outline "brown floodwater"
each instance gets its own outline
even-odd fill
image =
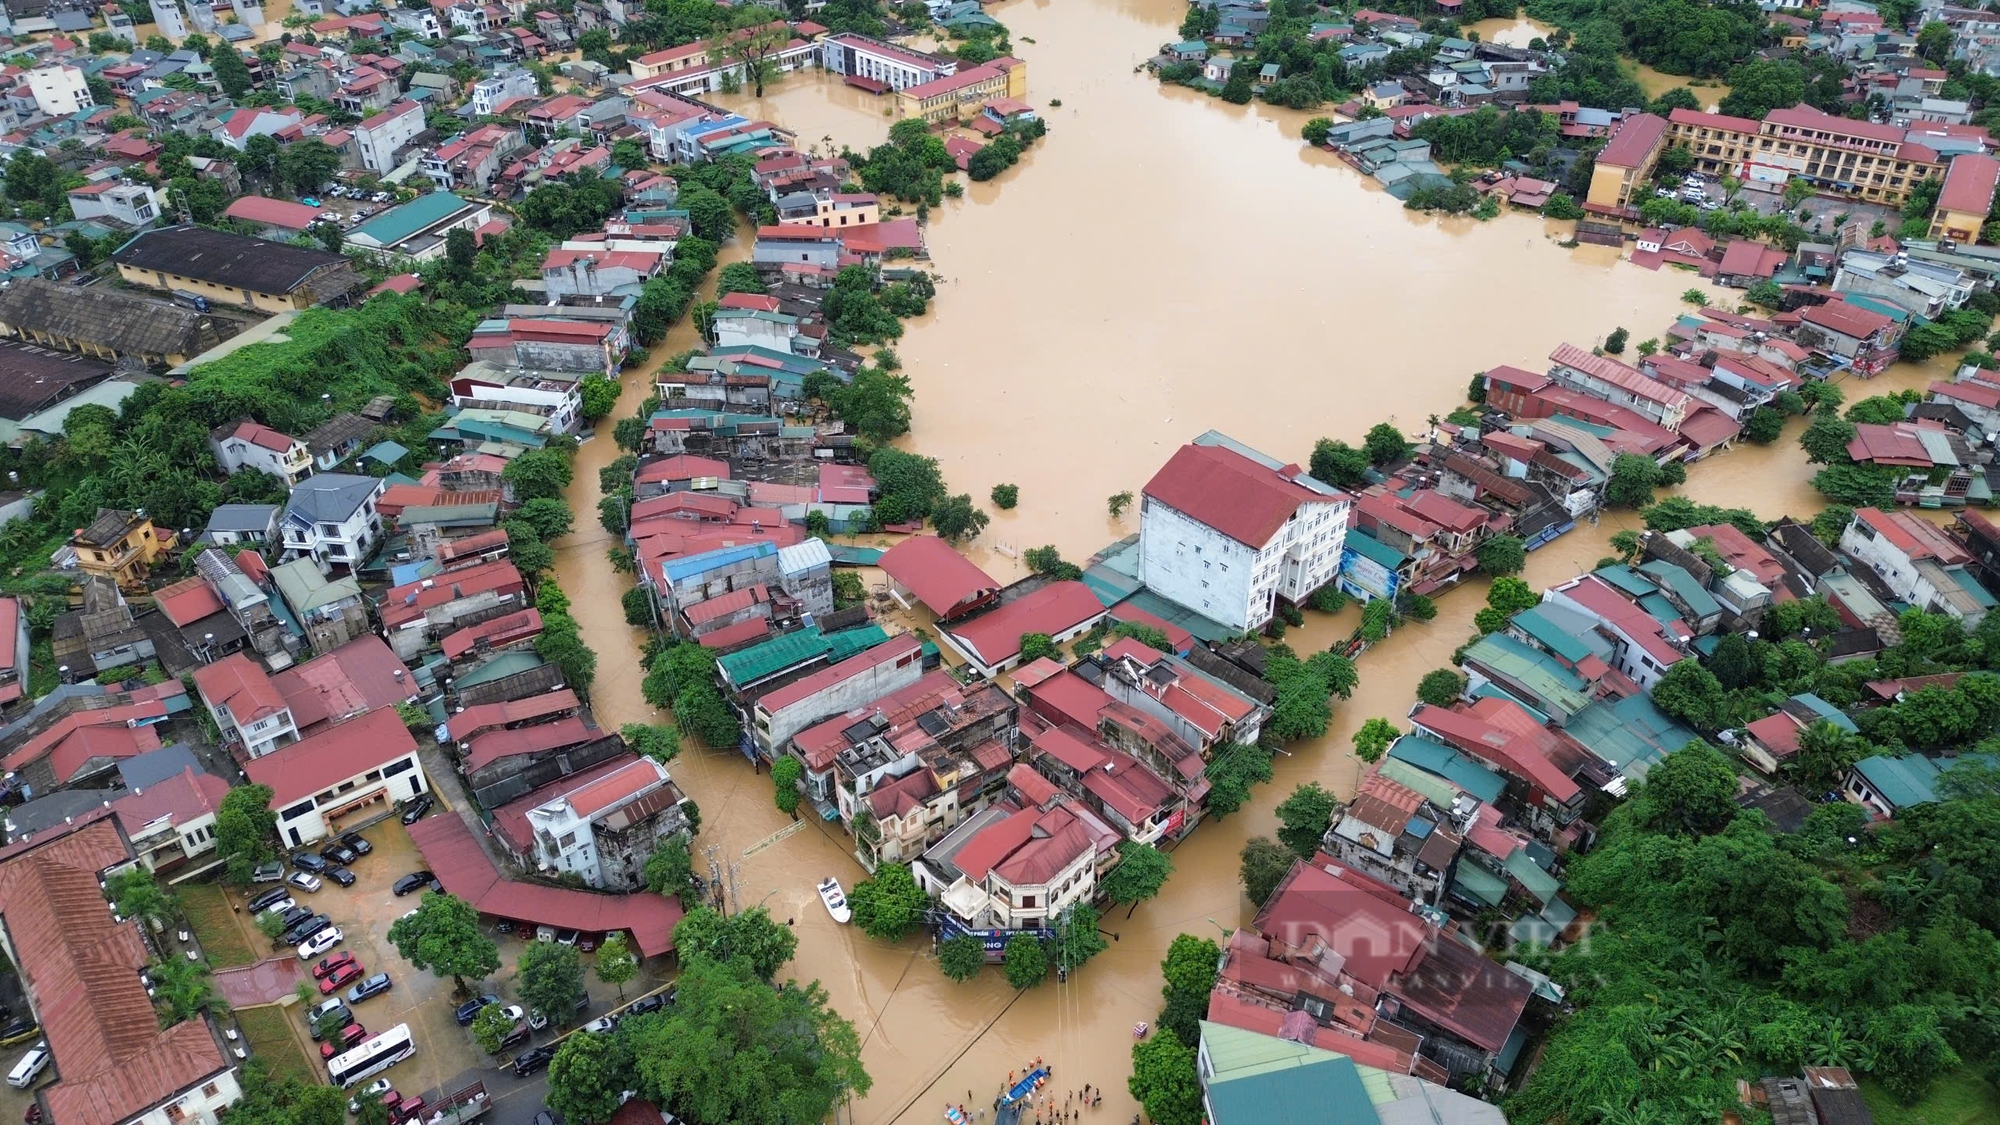
[[[1514,17],[1494,17],[1478,21],[1466,26],[1465,30],[1478,33],[1479,41],[1526,49],[1534,39],[1547,37],[1554,27],[1528,17],[1518,9]]]
[[[1015,0],[995,8],[1030,67],[1030,98],[1051,118],[1051,133],[1011,171],[933,213],[928,238],[941,281],[938,300],[899,345],[917,391],[911,448],[941,459],[950,485],[983,503],[993,483],[1018,483],[1022,506],[996,518],[971,555],[996,575],[1016,575],[1021,548],[1051,542],[1074,560],[1136,529],[1136,516],[1109,520],[1103,498],[1140,487],[1174,447],[1211,427],[1301,463],[1322,434],[1354,440],[1378,420],[1415,432],[1459,402],[1471,373],[1504,362],[1536,369],[1557,342],[1592,343],[1621,324],[1643,340],[1676,315],[1687,275],[1637,269],[1603,248],[1559,249],[1565,226],[1519,215],[1485,223],[1417,217],[1347,167],[1296,140],[1307,113],[1227,103],[1156,83],[1133,68],[1173,35],[1184,7],[1176,0]],[[1245,839],[1273,830],[1272,808],[1294,786],[1314,779],[1347,794],[1359,775],[1348,739],[1368,716],[1403,717],[1421,674],[1450,661],[1484,595],[1476,588],[1442,597],[1436,621],[1402,627],[1362,658],[1360,686],[1322,741],[1292,747],[1248,808],[1200,830],[1173,853],[1178,870],[1157,899],[1102,922],[1117,939],[1069,982],[1014,993],[995,970],[961,986],[940,976],[926,940],[884,945],[829,920],[813,889],[829,873],[851,887],[861,874],[842,831],[816,823],[773,841],[791,822],[772,805],[770,782],[733,752],[688,748],[672,769],[704,812],[700,844],[734,874],[738,902],[796,922],[801,939],[792,974],[824,982],[834,1007],[856,1023],[874,1090],[839,1116],[855,1123],[936,1122],[946,1102],[987,1105],[1006,1075],[1037,1055],[1056,1065],[1056,1087],[1104,1086],[1103,1122],[1125,1122],[1137,1109],[1125,1091],[1132,1024],[1153,1019],[1160,1004],[1158,962],[1177,933],[1214,935],[1249,918],[1235,868]],[[597,470],[619,452],[604,438],[583,445],[569,494],[579,529],[558,546],[557,574],[600,664],[591,700],[602,725],[668,721],[641,699],[637,658],[646,636],[624,622],[619,597],[631,582],[605,556],[614,540],[596,524]],[[1688,490],[1706,502],[1749,507],[1764,517],[1817,511],[1794,420],[1780,444],[1739,449],[1693,467]],[[877,102],[813,75],[795,75],[760,99],[728,98],[797,131],[801,145],[868,147],[887,132]],[[1541,587],[1590,568],[1635,516],[1617,512],[1530,555],[1527,579]],[[1302,652],[1325,647],[1353,631],[1357,610],[1314,615],[1287,639]],[[1926,370],[1906,365],[1847,391],[1850,400],[1948,371],[1941,362]],[[652,386],[650,371],[626,373],[619,412],[633,411]],[[662,358],[698,342],[686,324],[652,352]],[[746,256],[741,239],[723,249],[724,263]]]
[[[1691,78],[1687,76],[1669,74],[1630,59],[1624,59],[1625,63],[1648,98],[1657,98],[1670,89],[1679,86],[1688,86],[1707,110],[1713,111],[1722,99],[1729,95],[1731,88],[1720,80]]]

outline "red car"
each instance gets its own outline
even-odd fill
[[[339,988],[359,977],[365,972],[364,968],[349,957],[347,962],[336,967],[320,981],[321,994],[331,994]]]
[[[403,1101],[396,1108],[395,1113],[398,1120],[409,1121],[419,1118],[426,1105],[425,1099],[419,1095]]]
[[[343,1028],[338,1034],[321,1043],[322,1060],[330,1060],[336,1055],[351,1049],[369,1036],[361,1024],[355,1023]]]
[[[351,965],[356,961],[353,952],[344,951],[321,959],[312,969],[314,978],[322,979],[345,966]]]

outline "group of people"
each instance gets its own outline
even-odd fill
[[[1081,1091],[1068,1091],[1062,1106],[1055,1106],[1052,1091],[1046,1103],[1036,1106],[1035,1122],[1039,1125],[1051,1125],[1078,1120],[1083,1109],[1094,1108],[1100,1104],[1102,1099],[1102,1090],[1086,1083]]]

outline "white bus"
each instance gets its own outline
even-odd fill
[[[414,1043],[407,1024],[400,1024],[331,1059],[328,1064],[330,1082],[341,1087],[350,1087],[412,1056],[415,1052]]]

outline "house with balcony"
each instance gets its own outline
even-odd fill
[[[93,522],[73,535],[67,544],[75,557],[77,567],[86,574],[106,578],[122,588],[144,588],[154,566],[162,556],[176,545],[177,537],[174,532],[156,527],[143,511],[100,509]]]
[[[331,837],[378,814],[382,807],[396,804],[429,791],[428,781],[418,760],[416,743],[395,708],[374,709],[348,722],[332,725],[313,735],[244,765],[249,782],[269,786],[273,793],[270,807],[277,815],[277,832],[286,847],[301,847]]]
[[[538,790],[495,811],[495,825],[515,819],[510,809],[525,804],[519,815],[525,822],[532,843],[522,861],[548,876],[574,875],[596,890],[634,891],[645,887],[644,865],[659,841],[688,829],[684,795],[675,787],[666,766],[652,759],[628,755],[555,783],[561,792],[546,796]]]
[[[1069,727],[1048,727],[1035,735],[1029,747],[1030,764],[1041,774],[1135,843],[1156,845],[1191,821],[1185,798],[1138,759],[1075,732]]]
[[[320,473],[293,487],[281,525],[286,561],[309,557],[323,569],[337,565],[352,569],[368,559],[383,537],[383,526],[375,503],[386,488],[386,480],[342,473]]]
[[[312,459],[306,443],[248,418],[211,431],[210,445],[222,470],[230,475],[247,470],[264,472],[283,480],[287,486],[295,485],[312,471]]]
[[[1183,741],[1205,753],[1222,742],[1256,743],[1270,709],[1179,657],[1160,652],[1132,638],[1119,638],[1092,661],[1103,673],[1093,681],[1113,699],[1153,715]]]
[[[1932,612],[1945,613],[1961,621],[1968,630],[1977,626],[1996,601],[1969,569],[1974,555],[1935,525],[1911,513],[1861,507],[1843,531],[1838,546],[1839,551],[1889,599]]]
[[[1023,932],[1052,938],[1056,920],[1070,905],[1089,902],[1120,841],[1119,833],[1086,809],[1063,797],[1044,781],[1039,791],[1048,795],[1045,804],[1019,806],[1013,800],[998,802],[966,820],[936,844],[911,868],[920,886],[938,899],[943,934],[971,933],[987,941],[992,952],[1011,935]]]
[[[287,701],[261,666],[239,651],[193,671],[196,690],[227,745],[241,746],[248,758],[261,758],[299,739],[299,727]]]
[[[1570,344],[1562,344],[1550,354],[1549,376],[1557,384],[1636,412],[1669,432],[1677,432],[1693,408],[1688,395],[1609,357],[1596,355]]]

